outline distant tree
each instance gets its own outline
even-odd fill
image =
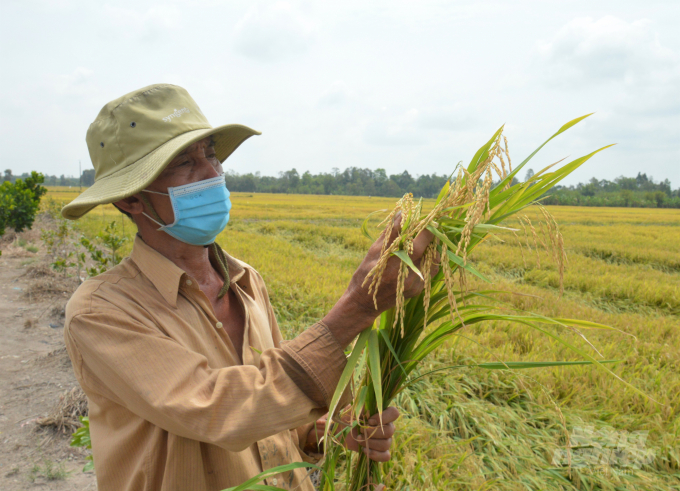
[[[92,186],[94,183],[95,175],[95,171],[94,169],[90,169],[82,172],[82,185],[85,186]]]
[[[525,182],[527,181],[535,175],[533,169],[528,169],[525,176],[524,181]]]
[[[284,188],[284,192],[293,192],[297,188],[300,178],[298,171],[294,168],[288,171],[281,173],[282,183]]]
[[[67,182],[64,174],[62,174],[59,179],[59,185],[62,186],[66,186],[67,184]]]
[[[662,207],[667,197],[666,193],[665,193],[661,191],[655,191],[653,194],[653,200],[656,204],[657,207]]]
[[[409,171],[405,171],[399,175],[391,175],[390,178],[392,180],[398,185],[402,192],[413,192],[413,186],[415,182],[412,176],[407,172]]]
[[[6,182],[11,182],[12,176],[12,172],[10,169],[6,169],[4,172],[4,176],[3,181]]]

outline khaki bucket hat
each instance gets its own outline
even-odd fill
[[[185,89],[171,84],[158,84],[143,88],[125,95],[105,105],[87,132],[86,141],[95,172],[95,183],[62,209],[62,215],[69,219],[78,219],[98,205],[115,202],[139,192],[152,183],[176,155],[195,142],[212,135],[217,156],[221,163],[228,157],[248,138],[261,133],[243,125],[230,124],[212,128],[198,106]]]

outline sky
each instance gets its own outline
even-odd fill
[[[350,167],[383,168],[389,173],[449,174],[460,160],[465,162],[504,123],[513,162],[518,163],[567,121],[587,113],[596,113],[546,146],[528,166],[537,170],[564,157],[576,158],[611,143],[618,144],[594,157],[567,180],[566,184],[646,173],[657,180],[670,179],[674,189],[680,187],[680,17],[678,0],[492,1],[391,0],[387,1],[167,1],[1,0],[0,9],[3,26],[0,36],[0,133],[5,167],[17,174],[34,170],[53,175],[78,175],[79,160],[84,170],[92,167],[85,141],[86,130],[104,104],[126,93],[154,83],[174,83],[187,89],[212,124],[241,123],[263,132],[245,143],[224,163],[227,170],[275,175],[290,168],[317,173]]]

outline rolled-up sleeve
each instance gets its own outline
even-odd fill
[[[300,427],[313,421],[325,413],[346,362],[345,354],[323,322],[315,324],[281,348],[266,349],[262,354],[258,365],[242,365],[211,369],[206,357],[183,346],[156,328],[134,319],[115,309],[75,313],[65,329],[68,350],[79,378],[88,389],[121,405],[148,421],[176,435],[217,445],[230,451],[240,451],[257,441],[286,430]]]

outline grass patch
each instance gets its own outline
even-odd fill
[[[65,468],[65,466],[63,462],[56,463],[48,459],[43,459],[41,463],[35,463],[28,472],[28,480],[32,483],[41,478],[47,481],[55,481],[64,480],[68,477],[69,473]]]

